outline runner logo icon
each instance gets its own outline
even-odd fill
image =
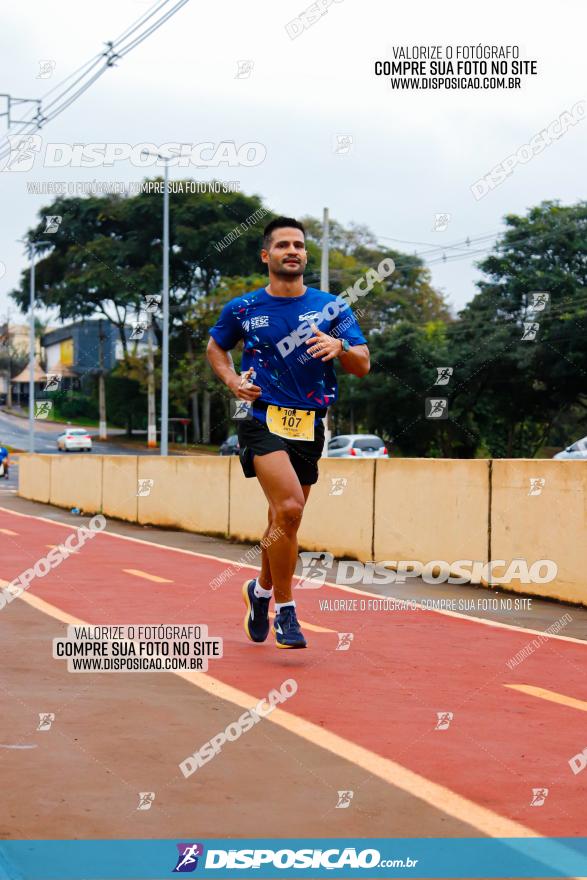
[[[202,856],[204,851],[204,846],[200,843],[177,843],[178,855],[177,863],[173,871],[178,873],[193,872],[196,868],[198,864],[198,858]]]

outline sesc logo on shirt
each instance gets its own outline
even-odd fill
[[[260,328],[269,326],[269,315],[259,315],[251,318],[251,330],[259,329]]]
[[[298,316],[298,321],[306,321],[310,324],[319,322],[322,318],[321,313],[316,311],[310,311],[305,313]]]
[[[247,333],[251,330],[254,330],[269,326],[269,315],[259,315],[257,316],[253,316],[252,318],[243,320],[242,323],[243,330]]]

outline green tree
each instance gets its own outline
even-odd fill
[[[37,267],[37,300],[43,306],[56,309],[60,320],[103,315],[117,327],[127,365],[131,369],[126,327],[140,314],[146,294],[159,294],[161,287],[162,195],[152,192],[145,192],[133,197],[116,196],[80,198],[59,198],[39,212],[41,219],[48,215],[60,215],[63,219],[50,244],[38,249],[42,256]],[[170,194],[170,358],[172,371],[185,360],[193,362],[195,355],[191,328],[185,318],[200,300],[210,295],[223,277],[255,272],[259,265],[260,227],[271,218],[263,215],[260,196],[237,193],[226,194],[187,192],[185,185],[183,191]],[[23,310],[27,309],[29,269],[22,273],[20,286],[10,294]],[[43,220],[26,235],[29,240],[46,240]],[[154,314],[153,321],[155,333],[161,342],[161,314]],[[204,393],[204,420],[209,422],[209,393]],[[250,220],[258,214],[260,218],[256,224]],[[226,245],[227,237],[235,239]]]
[[[479,292],[461,313],[458,322],[449,329],[458,387],[456,397],[475,414],[475,421],[487,447],[493,455],[533,456],[546,442],[559,421],[574,407],[584,412],[587,407],[587,348],[584,343],[587,320],[587,202],[563,207],[557,202],[544,202],[526,212],[526,216],[509,215],[505,218],[506,232],[496,245],[493,253],[479,264],[489,279],[479,282]],[[546,307],[540,311],[533,304],[538,293],[547,293]]]

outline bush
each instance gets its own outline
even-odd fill
[[[57,420],[65,420],[73,418],[83,418],[94,420],[99,418],[98,404],[96,400],[84,394],[77,392],[64,392],[60,391],[50,396],[54,401],[54,412]]]
[[[111,424],[125,426],[129,435],[132,429],[147,429],[147,396],[142,389],[138,381],[126,377],[109,374],[106,379],[106,400],[108,420]]]

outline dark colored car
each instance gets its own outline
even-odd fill
[[[239,455],[240,448],[238,440],[238,436],[236,434],[228,437],[221,445],[219,449],[219,454],[224,456],[231,455]]]

